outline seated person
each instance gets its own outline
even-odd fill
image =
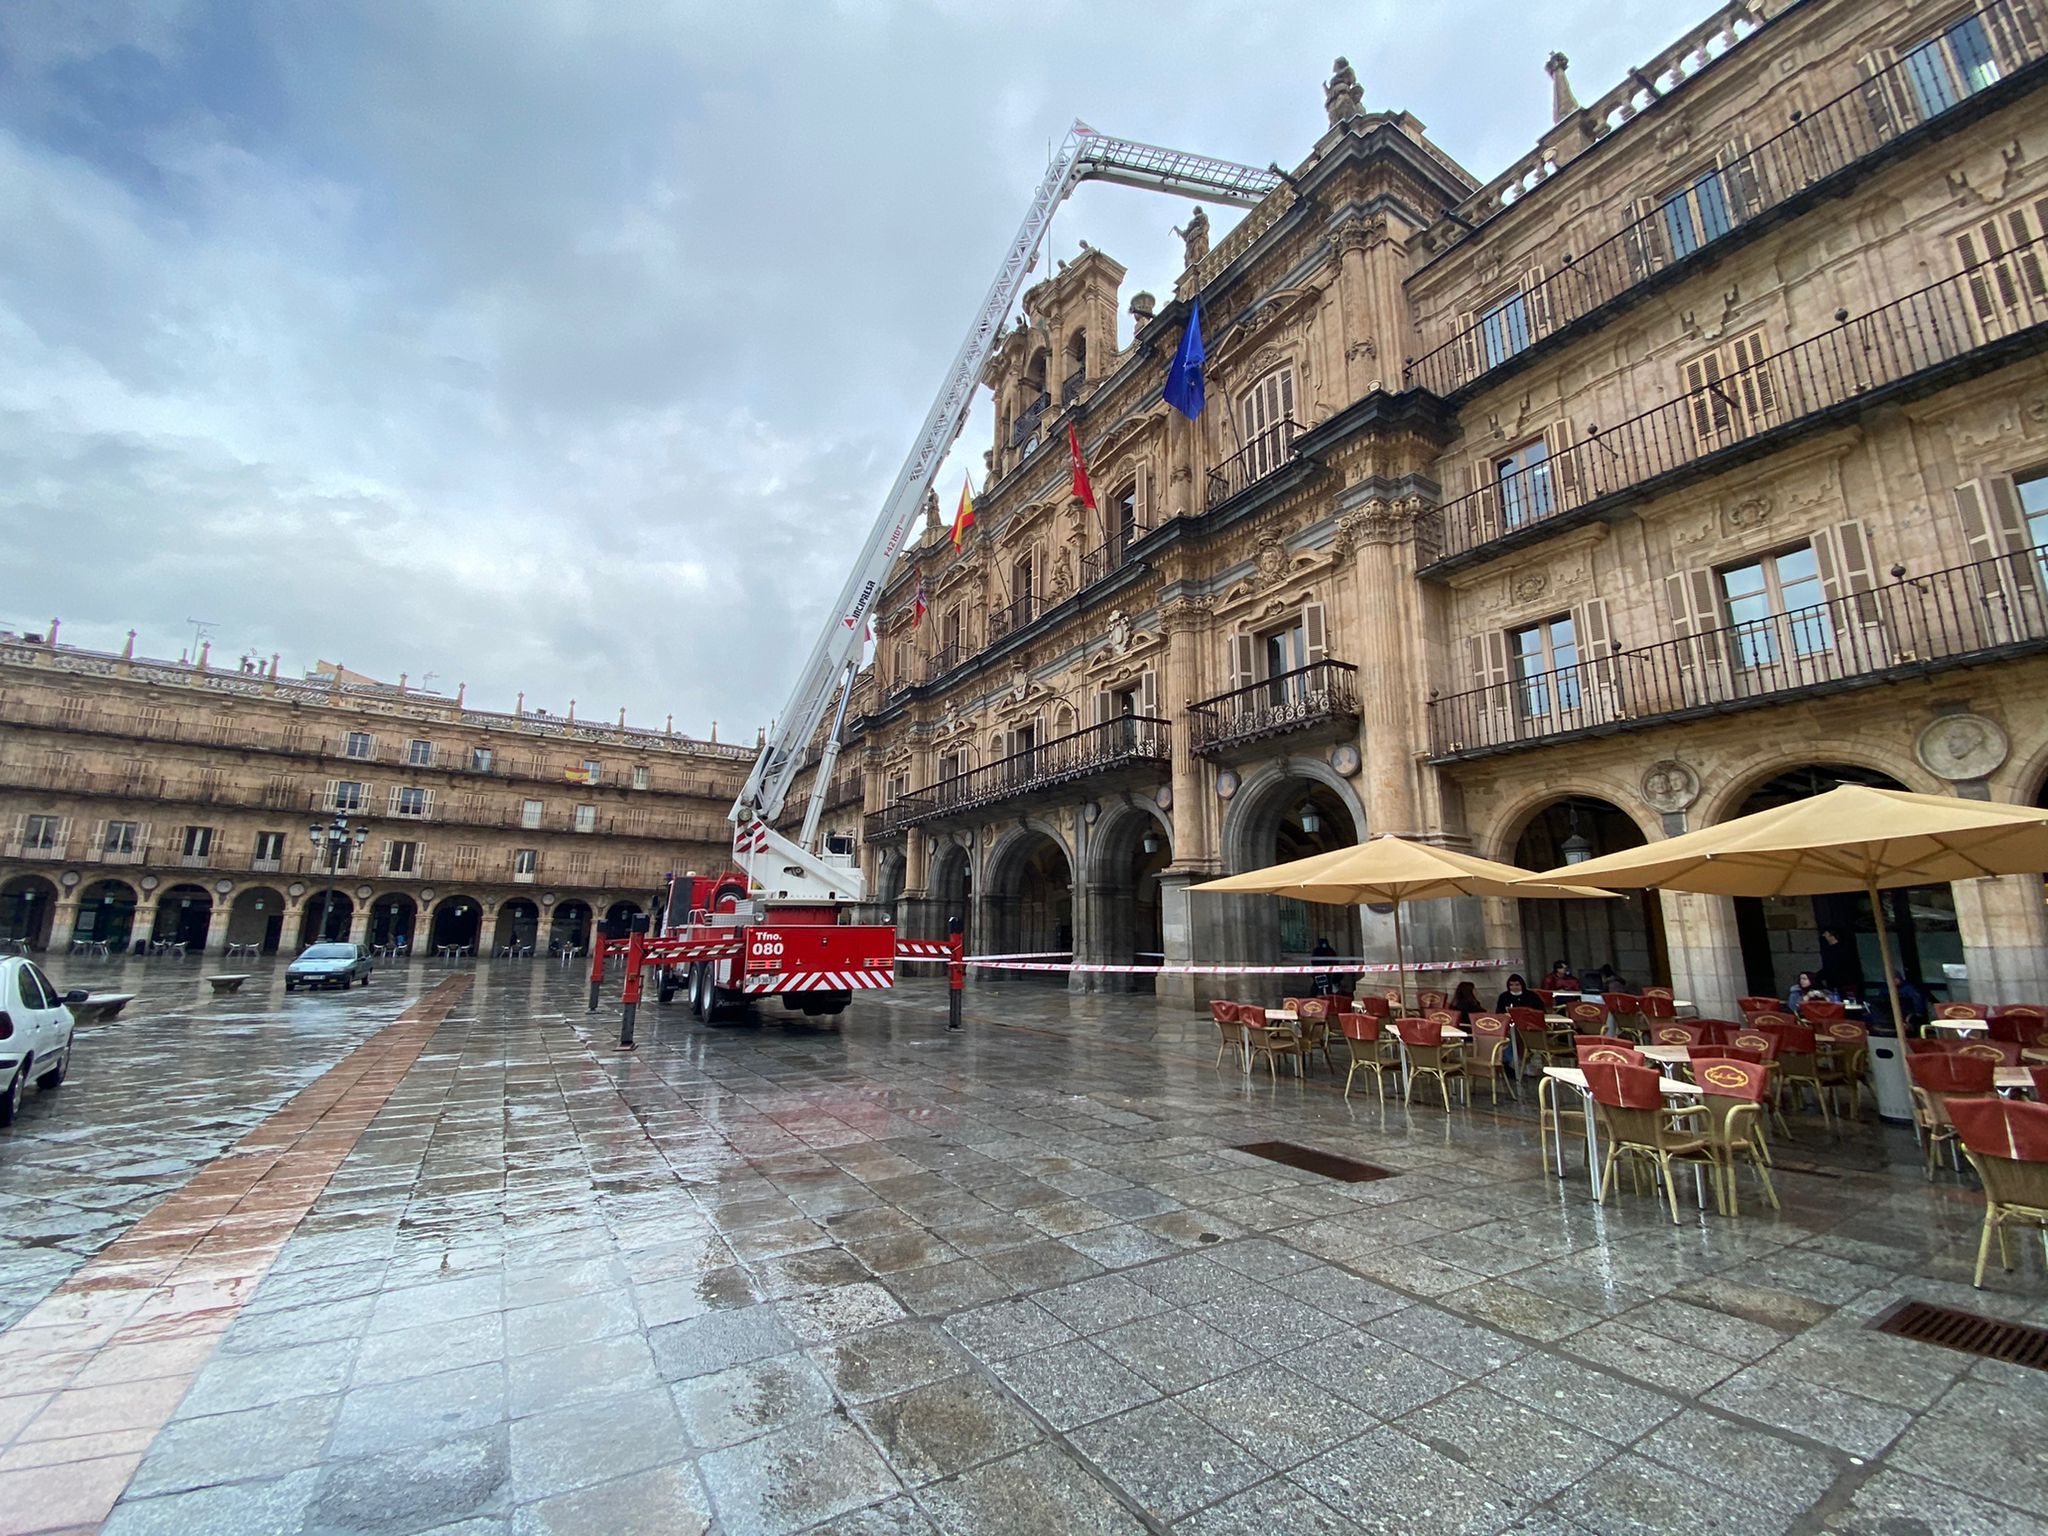
[[[1787,999],[1789,1009],[1796,1014],[1799,1004],[1808,1001],[1836,1002],[1841,1000],[1838,993],[1831,987],[1824,984],[1811,972],[1801,971],[1788,992]]]
[[[1473,983],[1469,979],[1459,982],[1447,1005],[1458,1012],[1461,1026],[1469,1023],[1474,1014],[1486,1011]]]
[[[1519,1006],[1542,1008],[1541,999],[1527,987],[1522,976],[1518,973],[1509,976],[1504,990],[1499,994],[1494,1011],[1505,1014],[1509,1008]]]
[[[1546,991],[1567,990],[1577,990],[1579,985],[1577,974],[1571,970],[1566,960],[1558,958],[1539,984]]]

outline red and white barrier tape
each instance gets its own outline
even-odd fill
[[[1179,964],[1143,965],[1071,962],[1049,963],[1011,960],[998,957],[967,957],[963,962],[967,967],[1034,972],[1078,972],[1090,974],[1191,975],[1279,974],[1292,975],[1323,972],[1399,974],[1402,969],[1409,973],[1494,970],[1520,965],[1519,959],[1498,957],[1448,961],[1414,961],[1401,968],[1390,962],[1318,961],[1293,964]],[[941,963],[917,957],[899,957],[898,964]]]

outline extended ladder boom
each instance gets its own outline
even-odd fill
[[[779,816],[807,745],[841,685],[850,686],[849,663],[857,659],[874,603],[941,466],[965,422],[979,380],[1026,281],[1056,208],[1081,180],[1102,180],[1249,207],[1281,184],[1275,172],[1100,135],[1077,121],[1055,156],[980,306],[820,637],[800,673],[799,680],[730,815],[738,827],[772,822]],[[763,847],[758,833],[748,840],[763,863],[778,863],[785,878],[815,861],[809,851],[770,831],[773,846]],[[835,866],[828,882],[841,899],[859,899],[858,874],[849,894],[847,870]],[[825,791],[822,770],[813,797]]]

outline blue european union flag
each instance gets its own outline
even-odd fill
[[[1199,416],[1205,405],[1204,363],[1205,353],[1202,335],[1199,297],[1192,300],[1189,321],[1167,375],[1162,397],[1166,402],[1191,420]]]

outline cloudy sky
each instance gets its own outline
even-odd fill
[[[1372,108],[1404,106],[1482,179],[1528,148],[1548,121],[1547,52],[1562,47],[1583,100],[1666,43],[1696,8],[1651,0],[1364,0],[1354,3],[881,0],[5,0],[0,33],[0,516],[10,540],[0,626],[38,630],[54,614],[75,643],[174,656],[211,620],[215,656],[282,653],[288,673],[325,658],[509,708],[517,692],[541,706],[743,736],[779,709],[1053,145],[1076,116],[1107,132],[1259,164],[1297,164],[1324,126],[1320,86],[1336,53],[1351,57]],[[1087,239],[1131,268],[1126,288],[1165,293],[1177,268],[1183,203],[1128,189],[1085,186],[1055,220],[1056,255]],[[955,457],[978,464],[989,426],[984,404]]]

